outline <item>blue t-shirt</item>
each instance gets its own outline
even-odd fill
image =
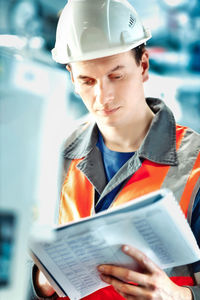
[[[111,150],[107,148],[103,140],[102,136],[99,131],[99,136],[98,140],[97,145],[101,152],[107,179],[108,183],[111,179],[124,164],[133,156],[134,152],[130,152],[126,153],[122,152],[116,152]],[[200,248],[200,189],[197,194],[193,208],[192,215],[191,228],[194,234]],[[99,204],[96,205],[95,209],[96,213],[104,210],[108,208],[119,191],[123,183],[119,185],[109,193],[101,200]],[[193,268],[194,272],[200,272],[200,262],[198,262],[193,264]],[[99,196],[96,192],[96,200],[98,200]]]
[[[101,152],[104,165],[105,172],[107,180],[108,183],[112,178],[123,165],[133,156],[134,152],[116,152],[109,149],[108,149],[104,143],[102,135],[101,135],[99,131],[99,136],[98,140],[97,145]],[[104,210],[108,208],[119,191],[123,183],[121,183],[116,187],[102,199],[102,201],[96,205],[95,209],[96,213]],[[100,195],[96,195],[96,200],[98,200],[99,196]]]

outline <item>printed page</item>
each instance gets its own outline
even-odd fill
[[[120,264],[122,260],[129,265],[133,262],[120,251],[120,245],[109,246],[106,242],[104,236],[94,231],[90,231],[74,236],[68,236],[67,239],[59,238],[56,242],[56,244],[48,245],[32,245],[32,249],[37,257],[39,256],[44,265],[47,266],[48,271],[51,275],[62,287],[62,291],[70,297],[70,299],[79,299],[107,285],[100,280],[96,267],[100,264],[105,263],[112,263]],[[63,296],[63,293],[58,295]]]

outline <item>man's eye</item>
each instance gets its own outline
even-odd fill
[[[113,80],[117,80],[122,78],[122,75],[113,75],[109,77]]]
[[[94,81],[95,80],[90,79],[92,80],[89,80],[83,81],[83,84],[86,85],[93,85]]]

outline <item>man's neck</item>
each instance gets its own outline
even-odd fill
[[[124,126],[115,127],[109,126],[105,126],[101,124],[97,124],[103,136],[106,146],[111,150],[121,152],[133,152],[137,150],[140,146],[144,139],[148,131],[154,116],[153,112],[149,109],[145,113],[141,118],[140,120],[134,121],[130,123],[132,124],[127,124]]]

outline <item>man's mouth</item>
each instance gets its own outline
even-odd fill
[[[103,114],[108,115],[112,114],[119,110],[120,107],[116,107],[114,108],[108,108],[100,109],[99,112]]]

